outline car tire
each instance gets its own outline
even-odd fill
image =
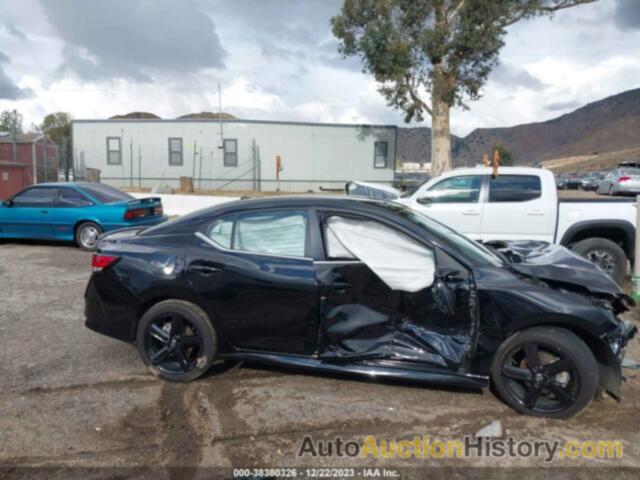
[[[207,314],[198,306],[190,302],[179,300],[166,300],[154,305],[142,316],[137,327],[136,344],[141,359],[151,372],[163,379],[175,382],[189,382],[203,375],[212,365],[217,353],[217,336],[214,328]],[[180,319],[186,324],[181,332],[173,332],[174,327]],[[168,351],[161,353],[164,347]],[[161,335],[164,330],[166,338]],[[157,335],[159,331],[162,338]],[[159,354],[164,355],[161,359]]]
[[[75,233],[75,240],[78,246],[83,249],[89,251],[94,251],[97,249],[99,236],[103,232],[101,227],[97,224],[90,221],[86,221],[77,226]]]
[[[603,238],[589,238],[578,242],[572,246],[572,250],[591,261],[599,267],[620,285],[624,282],[628,269],[628,260],[625,253],[620,246],[610,240]]]
[[[589,405],[597,390],[599,382],[598,364],[588,346],[576,335],[565,329],[557,327],[534,327],[516,333],[503,342],[494,356],[491,371],[491,378],[496,391],[503,401],[520,413],[549,418],[564,419],[570,418],[578,414]],[[531,367],[527,364],[530,350],[535,351],[539,361],[537,367]],[[520,352],[519,348],[524,350],[522,363],[527,367],[518,366],[517,359],[513,352]],[[543,362],[543,355],[558,356],[549,362]],[[556,370],[560,361],[570,366],[566,369]],[[528,380],[521,376],[528,371]],[[537,372],[532,374],[531,368]]]

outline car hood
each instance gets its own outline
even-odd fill
[[[536,241],[495,241],[485,244],[503,254],[507,261],[509,269],[518,274],[541,281],[553,288],[586,294],[610,302],[617,313],[626,310],[635,303],[630,296],[624,293],[615,281],[599,269],[591,262],[562,246]]]

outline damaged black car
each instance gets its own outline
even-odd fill
[[[144,363],[154,374],[171,381],[190,381],[204,374],[214,362],[226,359],[241,360],[327,372],[356,374],[451,386],[478,388],[493,384],[498,395],[518,412],[556,418],[570,418],[588,406],[599,386],[619,399],[623,350],[636,328],[616,317],[634,303],[611,279],[589,262],[564,248],[537,242],[503,242],[484,247],[421,214],[395,203],[351,198],[285,197],[238,201],[196,212],[158,226],[123,230],[104,235],[93,258],[93,273],[86,291],[86,325],[97,332],[135,344]]]

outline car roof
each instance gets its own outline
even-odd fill
[[[51,182],[47,183],[39,183],[29,187],[81,187],[87,185],[91,185],[93,182]]]
[[[499,173],[508,174],[521,174],[536,175],[543,174],[547,175],[552,173],[551,171],[543,168],[533,167],[519,167],[501,166],[497,169]],[[462,174],[489,174],[493,173],[492,167],[477,166],[475,167],[463,167],[454,169],[444,173],[443,176],[453,174],[457,175]]]
[[[407,207],[399,203],[354,196],[296,195],[289,196],[278,196],[236,200],[231,202],[227,202],[198,210],[175,219],[165,224],[160,224],[149,229],[148,233],[155,232],[169,232],[176,233],[185,227],[201,223],[209,218],[258,210],[262,210],[286,208],[309,208],[313,207],[329,209],[333,208],[343,210],[349,210],[355,213],[373,214],[377,217],[387,217],[393,215],[392,210],[400,210]]]

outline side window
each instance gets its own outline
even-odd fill
[[[489,202],[522,202],[536,199],[541,197],[541,182],[539,177],[534,175],[501,175],[490,179]]]
[[[237,167],[238,163],[237,139],[223,139],[223,149],[224,153],[223,164],[226,167]]]
[[[121,154],[121,141],[120,137],[107,137],[107,165],[121,165],[122,161]]]
[[[481,183],[481,176],[477,175],[469,175],[467,176],[459,176],[447,178],[435,184],[427,190],[421,198],[431,203],[478,203]]]
[[[276,255],[297,256],[305,256],[307,221],[306,211],[278,211],[276,212],[264,212],[239,215],[236,219],[233,241],[233,249],[259,253],[267,253]]]
[[[393,290],[416,292],[432,285],[435,275],[435,259],[433,250],[396,229],[374,220],[345,217],[335,215],[329,217],[324,223],[327,258],[357,258],[370,268],[379,278]]]
[[[355,255],[347,249],[340,241],[332,229],[327,228],[328,222],[324,222],[325,250],[326,258],[332,260],[349,260],[356,259]]]
[[[57,192],[57,188],[41,187],[29,189],[13,198],[13,205],[19,207],[46,207],[53,206],[55,197]]]
[[[69,188],[61,188],[59,196],[57,201],[57,205],[61,207],[79,207],[92,205],[92,202],[82,194],[76,190]]]
[[[223,247],[229,249],[233,246],[231,244],[233,229],[233,219],[226,219],[222,218],[215,221],[207,227],[206,236]]]
[[[183,143],[182,138],[173,137],[168,139],[169,145],[169,166],[183,166]]]

